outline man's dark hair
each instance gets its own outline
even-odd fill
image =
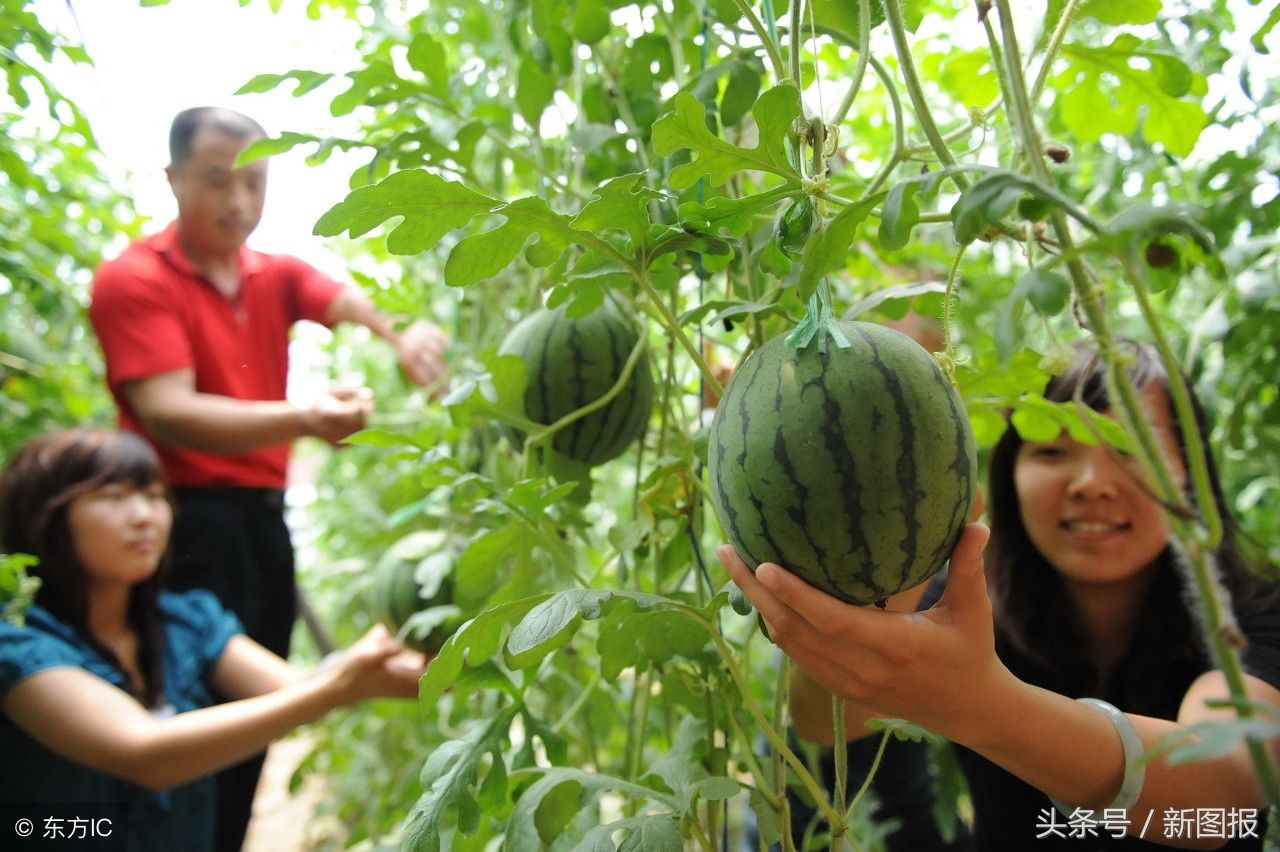
[[[169,138],[170,167],[180,167],[190,158],[193,138],[202,127],[209,127],[234,138],[244,140],[265,137],[267,132],[257,121],[233,110],[215,107],[197,107],[184,110],[177,114],[171,126]]]

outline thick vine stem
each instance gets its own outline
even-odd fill
[[[1062,246],[1071,280],[1106,365],[1107,388],[1125,431],[1136,439],[1140,460],[1157,474],[1157,494],[1170,505],[1180,498],[1150,425],[1142,414],[1141,402],[1127,372],[1121,366],[1115,343],[1099,294],[1076,252],[1066,215],[1055,207],[1050,218]],[[1238,650],[1226,644],[1222,635],[1224,604],[1213,579],[1207,553],[1187,530],[1185,521],[1170,513],[1171,528],[1186,545],[1196,578],[1195,589],[1219,668],[1223,671],[1239,718],[1253,717],[1244,688],[1244,676]],[[1014,115],[1029,164],[1037,178],[1049,185],[1053,184],[1042,156],[1040,142],[1027,95],[1009,0],[996,0],[1006,55],[1006,77],[1010,90],[1007,102]],[[1280,780],[1272,754],[1261,744],[1250,739],[1247,748],[1270,805],[1280,806]],[[1162,335],[1155,341],[1163,359],[1172,357]]]
[[[764,47],[779,83],[786,82],[790,79],[787,72],[787,66],[760,18],[747,0],[734,0],[735,5],[746,19]]]
[[[848,92],[836,112],[832,120],[832,124],[837,126],[844,121],[852,107],[853,102],[861,88],[869,61],[870,21],[870,0],[859,0],[859,42],[857,46],[858,58]]]
[[[887,21],[892,35],[906,87],[919,123],[940,162],[948,167],[957,164],[930,112],[922,85],[915,68],[906,34],[905,24],[898,0],[884,0]],[[956,174],[953,179],[961,190],[968,187],[968,180],[963,174]]]
[[[888,178],[894,168],[906,158],[906,146],[903,113],[900,97],[893,79],[884,65],[873,57],[868,56],[868,61],[884,85],[889,98],[894,118],[894,143],[890,155],[863,193],[862,198],[867,198],[874,194]]]
[[[1067,0],[1061,12],[1061,16],[1047,45],[1040,69],[1031,88],[1030,101],[1033,105],[1038,102],[1046,83],[1051,66],[1059,51],[1071,22],[1082,0]]]
[[[847,808],[848,751],[845,745],[847,737],[846,728],[846,706],[844,698],[832,694],[833,737],[834,789],[833,802],[837,809]],[[836,827],[832,825],[832,841],[834,847],[839,848],[840,842],[848,827],[848,815],[846,811],[846,820],[840,827],[840,834],[836,833]]]
[[[713,392],[719,397],[723,397],[723,387],[700,353],[686,335],[677,318],[669,311],[646,274],[633,274],[648,297],[644,303],[645,310],[659,322],[680,344],[690,356]]]
[[[1211,551],[1222,541],[1223,523],[1212,488],[1207,460],[1187,386],[1180,368],[1173,356],[1171,348],[1151,304],[1145,274],[1139,262],[1130,256],[1124,263],[1142,314],[1153,336],[1168,378],[1171,399],[1182,431],[1188,469],[1196,497],[1196,507],[1204,527],[1203,546]]]
[[[741,693],[744,705],[772,746],[782,757],[814,799],[819,809],[832,826],[840,825],[844,817],[833,808],[821,786],[775,728],[765,717],[754,697],[749,683],[737,663],[733,650],[714,625],[707,621],[701,613],[691,608],[677,606],[687,615],[702,624],[706,629],[720,652],[730,675]]]

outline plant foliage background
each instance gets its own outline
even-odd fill
[[[471,4],[310,0],[311,15],[349,15],[362,22],[361,63],[343,77],[264,64],[243,93],[287,87],[360,124],[360,133],[331,139],[298,127],[257,145],[252,155],[362,153],[347,199],[330,210],[300,211],[348,257],[381,261],[359,281],[387,311],[435,319],[453,335],[453,388],[441,403],[410,390],[384,352],[338,334],[327,355],[334,374],[364,376],[381,399],[378,421],[345,451],[329,455],[301,535],[309,594],[341,643],[367,628],[370,569],[392,553],[419,561],[419,575],[453,574],[458,605],[475,619],[444,649],[424,681],[420,707],[380,703],[314,726],[317,746],[300,771],[326,777],[324,841],[476,849],[501,836],[509,848],[717,847],[738,835],[749,810],[767,839],[781,831],[784,785],[815,792],[798,755],[757,755],[760,730],[782,735],[776,652],[727,602],[723,573],[707,556],[722,539],[702,484],[705,430],[718,383],[758,343],[827,315],[893,319],[910,309],[942,321],[949,345],[942,358],[960,386],[981,445],[995,442],[1007,411],[1028,435],[1078,424],[1078,416],[1038,398],[1048,371],[1089,321],[1076,261],[1118,333],[1150,339],[1143,298],[1213,414],[1215,444],[1237,517],[1263,563],[1280,557],[1280,457],[1277,86],[1271,55],[1277,12],[1246,1],[1052,0],[1022,8],[945,0],[808,1],[798,7],[741,0],[501,0]],[[0,456],[45,427],[112,416],[83,312],[88,275],[109,239],[136,231],[129,205],[103,181],[91,129],[45,74],[53,53],[84,61],[76,46],[44,30],[25,0],[3,0],[0,49],[7,75],[0,182]],[[607,296],[632,306],[647,328],[658,399],[642,444],[596,471],[560,466],[501,427],[519,421],[524,364],[495,350],[516,319],[543,303],[586,312]],[[863,849],[878,844],[873,802],[862,800],[848,831]],[[944,823],[964,804],[939,751]],[[1002,67],[1016,33],[1025,95]],[[1023,118],[1034,122],[1044,147],[1029,155]]]

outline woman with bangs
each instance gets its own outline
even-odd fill
[[[763,564],[753,574],[728,545],[718,555],[768,624],[771,636],[795,662],[790,701],[796,729],[804,739],[831,744],[831,694],[846,699],[849,741],[869,735],[863,722],[874,717],[905,718],[955,742],[972,797],[974,843],[982,850],[1151,848],[1159,844],[1195,848],[1262,849],[1266,803],[1244,742],[1211,758],[1174,766],[1162,757],[1137,760],[1165,737],[1199,723],[1234,719],[1234,711],[1217,703],[1229,695],[1199,620],[1184,594],[1178,553],[1165,515],[1134,459],[1105,444],[1083,444],[1064,432],[1049,441],[1025,441],[1011,425],[991,453],[988,490],[990,528],[974,522],[959,537],[947,574],[934,578],[914,613],[851,606],[827,596],[776,565]],[[1213,554],[1243,642],[1246,696],[1261,707],[1280,708],[1280,609],[1276,589],[1253,574],[1242,555],[1209,448],[1204,444],[1214,498],[1225,531]],[[1133,344],[1124,352],[1146,416],[1177,483],[1191,495],[1185,449],[1161,361],[1152,346]],[[1053,401],[1080,400],[1110,416],[1101,360],[1081,346],[1071,367],[1050,381],[1044,396]],[[1193,395],[1192,406],[1202,436],[1207,435],[1206,417]]]
[[[115,826],[132,850],[212,849],[215,793],[210,774],[264,749],[274,739],[332,709],[376,696],[414,697],[427,659],[400,646],[383,628],[375,628],[321,670],[305,673],[246,637],[237,619],[207,591],[162,592],[173,511],[157,457],[143,439],[125,432],[79,429],[38,437],[16,453],[0,477],[0,552],[33,554],[39,561],[31,572],[42,584],[22,627],[0,621],[0,801],[11,803],[96,803],[116,806],[128,826]]]

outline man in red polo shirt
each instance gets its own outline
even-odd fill
[[[137,242],[96,270],[89,315],[105,355],[108,384],[117,404],[121,427],[144,435],[158,448],[179,505],[172,536],[174,553],[170,586],[210,588],[243,622],[248,636],[280,655],[287,657],[295,610],[293,551],[283,513],[283,492],[291,441],[311,435],[335,443],[363,427],[373,404],[368,389],[335,389],[313,405],[296,405],[285,398],[290,327],[299,320],[361,323],[395,347],[404,372],[419,385],[439,388],[445,381],[443,332],[421,320],[398,333],[358,289],[337,282],[297,258],[253,252],[244,243],[262,217],[268,164],[264,158],[235,168],[237,154],[265,132],[253,119],[228,110],[200,107],[179,113],[171,127],[168,178],[178,206],[178,218],[162,232]],[[238,849],[243,841],[261,762],[260,757],[219,775],[218,849]]]

